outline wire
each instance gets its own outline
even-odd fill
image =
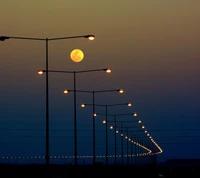
[[[154,129],[156,130],[152,129],[154,130],[147,130],[149,131],[153,131],[157,132],[158,130],[158,132],[163,131],[185,131],[190,130],[188,131],[195,130],[200,130],[200,129]]]

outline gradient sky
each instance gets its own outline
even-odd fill
[[[103,0],[99,1],[85,0],[67,0],[37,0],[33,1],[19,0],[1,0],[0,31],[0,36],[16,36],[48,38],[92,34],[96,36],[95,41],[88,41],[84,39],[75,39],[49,42],[49,68],[53,70],[65,70],[72,71],[104,68],[111,67],[112,73],[108,75],[101,72],[82,74],[77,75],[77,88],[83,90],[99,90],[123,88],[125,92],[121,97],[115,93],[99,94],[96,98],[97,104],[111,104],[129,102],[133,102],[133,108],[122,107],[109,110],[111,114],[116,114],[136,111],[151,135],[164,152],[158,156],[162,160],[172,158],[200,158],[200,144],[199,140],[200,136],[199,122],[200,114],[200,72],[199,68],[200,64],[200,0],[170,0],[166,1],[154,0],[137,0],[133,1],[127,0]],[[45,69],[45,43],[41,41],[31,41],[10,39],[0,43],[0,79],[1,83],[0,92],[0,139],[1,147],[0,156],[45,155],[45,76],[39,76],[36,72],[40,69]],[[49,78],[50,110],[51,146],[50,151],[51,155],[73,155],[73,132],[61,132],[62,129],[73,130],[73,94],[63,95],[62,90],[66,88],[73,89],[73,76],[69,74],[50,74]],[[77,108],[78,129],[92,130],[92,108],[84,109]],[[83,132],[79,137],[79,154],[92,154],[91,141],[91,131],[83,137]],[[69,57],[71,50],[78,48],[84,51],[85,56],[82,62],[78,63],[73,62]],[[92,97],[87,94],[79,94],[77,96],[77,104],[92,102]],[[97,138],[99,145],[97,152],[98,155],[104,154],[101,149],[104,144],[103,136],[101,131]],[[97,127],[103,129],[101,119],[96,121]],[[61,131],[53,132],[53,128]]]

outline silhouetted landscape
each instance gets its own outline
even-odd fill
[[[44,177],[53,178],[64,177],[62,178],[69,177],[75,177],[79,176],[91,178],[96,177],[117,177],[121,175],[127,175],[138,178],[141,177],[153,178],[160,177],[170,177],[168,178],[175,177],[187,177],[191,178],[199,176],[200,164],[200,159],[190,160],[185,159],[183,160],[169,160],[162,164],[148,164],[136,165],[108,165],[106,166],[98,162],[96,165],[79,165],[75,166],[70,164],[64,165],[54,164],[47,166],[44,164],[17,165],[7,164],[1,164],[0,167],[1,174],[4,174],[4,177],[13,177],[13,178],[17,177],[32,178],[39,177],[43,178]]]

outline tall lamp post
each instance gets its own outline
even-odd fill
[[[59,73],[68,73],[73,74],[74,78],[74,82],[73,80],[74,86],[74,91],[73,89],[74,93],[74,153],[75,165],[77,165],[77,125],[76,106],[77,106],[76,103],[76,74],[83,73],[93,72],[102,71],[107,71],[105,72],[110,73],[111,71],[111,69],[107,68],[103,69],[95,69],[91,70],[75,71],[67,71],[51,70],[47,70],[49,71],[48,72]],[[46,70],[40,70],[39,69],[38,74],[44,74],[42,73],[47,72]],[[64,93],[66,93],[69,91],[65,90]]]
[[[131,116],[129,115],[136,117],[137,115],[137,114],[135,111],[134,113],[130,113],[116,114],[108,114],[108,116],[112,116],[114,117],[114,121],[107,121],[107,122],[111,122],[111,123],[115,122],[114,123],[114,126],[110,126],[111,130],[112,129],[114,128],[115,132],[114,139],[114,145],[115,145],[114,149],[115,161],[115,166],[116,164],[117,150],[116,141],[117,143],[116,134],[120,131],[118,130],[117,129],[117,123],[122,123],[120,124],[127,123],[131,123],[136,122],[141,123],[141,120],[133,121],[134,120],[124,121],[120,121],[122,122],[117,121],[117,116],[127,116],[125,115],[129,116],[127,115]],[[104,115],[106,114],[97,113],[97,115]],[[105,120],[103,120],[103,124],[107,123],[106,122]],[[123,147],[122,149],[122,154],[123,152]]]
[[[79,36],[69,36],[65,37],[51,38],[41,38],[29,37],[11,36],[0,36],[0,41],[4,41],[8,39],[25,40],[39,41],[43,41],[45,42],[46,62],[46,154],[45,159],[46,165],[49,165],[49,88],[48,69],[49,52],[48,47],[49,41],[66,40],[71,39],[82,38],[86,38],[90,40],[94,40],[95,36],[93,35],[81,35]]]
[[[108,113],[108,107],[120,106],[125,105],[129,107],[133,106],[132,105],[131,102],[129,102],[127,103],[112,104],[103,104],[105,105],[101,104],[95,104],[95,106],[105,107],[105,112],[106,120],[105,118],[106,126],[106,156],[105,154],[106,160],[106,167],[108,164],[108,125],[107,121]],[[82,104],[81,107],[84,107],[89,105],[91,106],[94,104]],[[98,116],[96,115],[98,114],[94,113],[95,116]]]
[[[92,129],[93,133],[93,164],[95,164],[96,160],[96,142],[95,139],[96,141],[95,131],[96,133],[95,122],[95,113],[94,115],[95,111],[95,94],[98,93],[113,92],[119,92],[121,94],[124,92],[123,89],[119,89],[105,90],[94,91],[78,90],[69,90],[65,89],[64,92],[66,94],[72,91],[73,92],[91,93],[92,93],[93,99],[92,105],[93,109],[93,125],[92,123],[93,127]],[[84,107],[84,105],[80,105],[83,107]]]

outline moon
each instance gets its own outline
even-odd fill
[[[84,54],[82,50],[78,49],[73,49],[75,50],[72,50],[70,54],[70,59],[71,57],[72,61],[77,62],[81,62],[83,60],[84,56]]]

